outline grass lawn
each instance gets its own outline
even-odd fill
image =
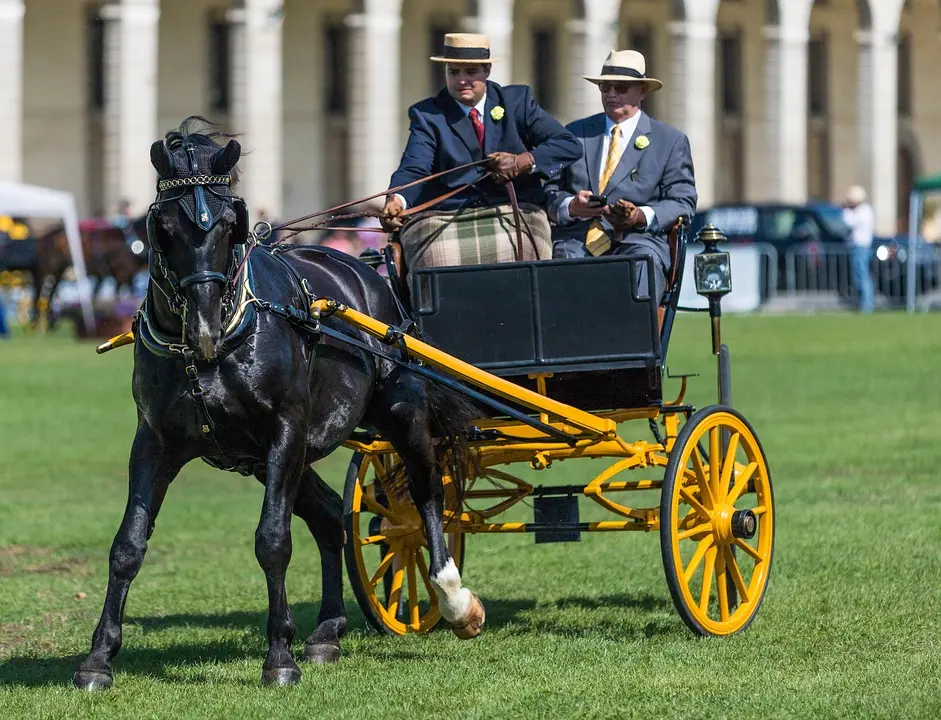
[[[104,598],[108,550],[125,506],[127,458],[136,420],[129,388],[131,352],[124,348],[100,357],[64,333],[50,337],[17,336],[0,344],[0,718],[306,718],[809,717],[940,717],[941,713],[941,394],[941,320],[935,315],[880,314],[873,316],[727,317],[723,337],[732,347],[735,404],[753,424],[769,457],[777,504],[776,556],[766,601],[749,630],[726,640],[695,638],[674,610],[663,575],[657,534],[584,534],[580,543],[534,545],[530,535],[469,537],[464,580],[488,605],[485,635],[466,643],[445,632],[401,639],[381,637],[368,628],[348,591],[351,628],[340,664],[319,668],[302,665],[303,683],[289,690],[258,687],[265,647],[266,591],[252,548],[263,488],[254,481],[194,463],[186,467],[169,492],[144,565],[128,596],[123,650],[115,662],[115,688],[93,696],[70,689],[71,673],[86,652]],[[705,317],[681,317],[676,328],[669,366],[675,372],[700,372],[687,397],[699,406],[713,402],[715,378]],[[319,596],[319,555],[303,524],[296,521],[288,590],[298,628],[297,649],[313,628]],[[597,460],[558,464],[536,480],[555,483],[583,482],[601,468]],[[340,489],[348,457],[338,454],[318,467]],[[645,422],[624,436],[648,439]]]

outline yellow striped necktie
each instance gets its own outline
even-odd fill
[[[619,125],[615,125],[612,129],[608,152],[604,168],[600,177],[599,194],[603,193],[618,163],[621,153],[620,143],[621,137],[621,130]],[[597,256],[607,252],[611,246],[611,240],[599,219],[595,219],[590,225],[585,240],[586,248],[592,255]]]

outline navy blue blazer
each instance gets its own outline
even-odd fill
[[[485,129],[484,148],[480,148],[472,123],[445,88],[437,96],[423,100],[409,108],[410,128],[409,139],[398,168],[390,179],[391,188],[438,172],[482,159],[492,152],[502,151],[516,154],[528,151],[532,153],[535,163],[535,171],[513,180],[519,201],[545,206],[543,180],[558,177],[562,170],[581,156],[581,147],[575,137],[535,102],[528,86],[502,86],[488,80],[484,117]],[[484,165],[448,174],[438,179],[409,188],[400,192],[411,208],[474,180],[487,170]],[[467,207],[492,206],[509,202],[504,185],[491,181],[484,181],[434,206],[438,210],[452,211]],[[490,111],[498,105],[504,108],[504,118],[495,122]]]

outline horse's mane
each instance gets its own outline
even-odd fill
[[[214,152],[218,148],[223,147],[228,139],[239,138],[238,134],[228,133],[221,130],[219,125],[199,115],[194,115],[188,117],[181,122],[179,127],[166,133],[164,140],[166,147],[171,153],[175,154],[181,150],[184,143],[191,143],[198,146],[209,148]],[[229,173],[233,186],[238,182],[240,174],[237,165]]]

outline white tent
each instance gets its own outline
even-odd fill
[[[29,185],[4,183],[0,182],[0,214],[28,217],[61,218],[64,225],[71,253],[85,325],[90,330],[94,328],[94,317],[91,292],[89,287],[82,249],[77,212],[73,195],[67,192]]]

